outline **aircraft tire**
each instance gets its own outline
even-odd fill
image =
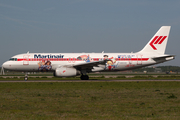
[[[24,80],[27,81],[28,79],[28,77],[25,77]]]
[[[87,75],[81,75],[80,79],[81,77],[81,80],[89,80],[89,76]]]

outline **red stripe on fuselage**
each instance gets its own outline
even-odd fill
[[[52,61],[83,61],[85,60],[81,60],[74,58],[18,58],[17,61],[43,61],[41,60],[49,61],[47,60]],[[142,61],[146,61],[150,59],[148,58],[115,58],[116,61],[140,61],[141,60]],[[91,58],[92,61],[97,61],[101,60],[101,58]],[[109,60],[111,60],[110,58]]]

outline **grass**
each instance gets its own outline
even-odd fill
[[[40,83],[42,82],[35,83],[0,83],[0,119],[33,119],[37,120],[46,119],[76,119],[74,120],[89,119],[138,119],[136,120],[143,119],[180,119],[180,92],[179,85],[180,87],[180,82],[77,82],[56,82]]]
[[[115,76],[109,76],[108,78],[104,76],[90,76],[92,75],[88,76],[91,77],[88,79],[93,80],[180,80],[180,76],[178,75],[171,75],[167,76],[161,75],[156,76],[148,75],[145,76],[137,75],[129,77],[123,75]],[[80,80],[80,77],[79,76],[75,77],[68,77],[64,78],[58,77],[49,77],[51,78],[44,76],[40,76],[42,77],[37,76],[31,77],[33,76],[29,76],[28,80]],[[24,80],[24,76],[0,76],[0,81],[13,80]]]

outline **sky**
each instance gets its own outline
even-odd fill
[[[1,65],[10,58],[15,55],[28,52],[33,53],[64,53],[89,52],[87,53],[95,52],[99,53],[103,51],[106,53],[127,53],[140,51],[148,42],[158,30],[162,26],[171,26],[170,34],[165,53],[176,55],[175,61],[174,60],[160,64],[161,66],[165,65],[180,66],[180,54],[179,50],[180,38],[180,0],[169,1],[171,0],[32,0],[28,1],[24,0],[0,0],[0,63]]]

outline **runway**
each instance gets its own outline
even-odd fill
[[[14,80],[0,81],[0,83],[13,82],[11,83],[16,82],[144,82],[149,81],[147,82],[154,81],[152,82],[159,81],[163,81],[161,82],[166,81],[167,81],[171,82],[176,81],[180,82],[180,80],[176,80],[172,79],[174,80],[27,80],[29,81],[19,80],[20,81]]]

